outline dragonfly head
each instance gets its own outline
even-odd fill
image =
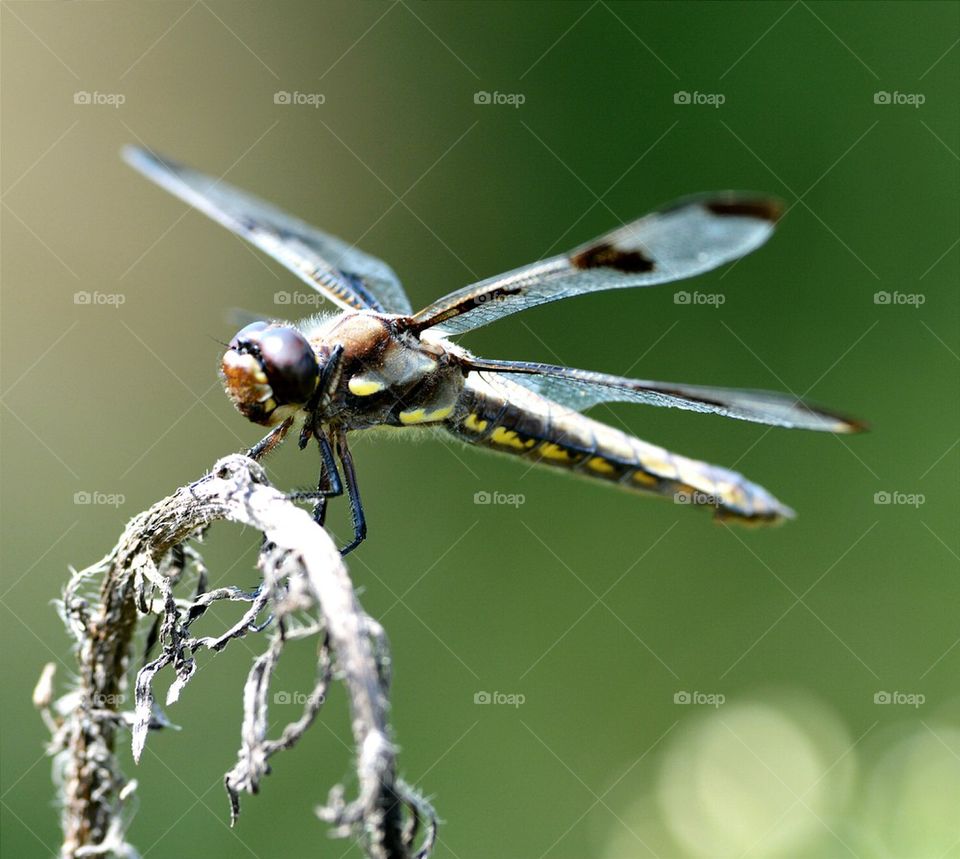
[[[296,328],[285,324],[257,321],[246,326],[235,335],[222,359],[221,373],[226,393],[240,413],[255,423],[269,426],[280,422],[290,414],[291,410],[305,405],[315,390],[319,377],[319,368],[317,358],[309,342]]]

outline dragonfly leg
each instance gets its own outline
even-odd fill
[[[293,423],[293,418],[289,418],[273,429],[261,440],[247,451],[246,455],[256,461],[260,461],[265,456],[278,446],[284,439]]]
[[[313,515],[314,520],[322,527],[324,526],[328,498],[343,495],[343,486],[329,439],[323,435],[318,435],[319,446],[321,451],[322,461],[321,471],[317,489],[319,496],[314,506]]]
[[[308,413],[315,414],[318,407],[323,399],[328,396],[339,381],[342,368],[342,359],[345,347],[339,343],[330,353],[323,366],[313,395],[304,407]]]
[[[355,472],[352,456],[347,445],[345,432],[341,430],[337,433],[336,442],[337,450],[343,469],[344,480],[350,501],[354,532],[354,538],[349,544],[341,549],[341,555],[346,555],[362,543],[366,536],[366,523]]]
[[[319,432],[316,435],[322,458],[320,474],[316,491],[296,493],[289,496],[294,500],[315,500],[313,511],[313,519],[323,528],[325,520],[327,498],[337,497],[343,494],[343,484],[337,466],[332,446],[327,436]]]
[[[325,526],[325,520],[327,509],[327,499],[331,482],[325,468],[321,468],[321,472],[319,478],[317,488],[317,494],[312,513],[313,519],[321,528]]]

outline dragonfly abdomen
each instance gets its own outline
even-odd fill
[[[764,489],[730,470],[674,454],[594,420],[540,396],[497,373],[471,374],[463,391],[455,416],[446,422],[448,429],[463,441],[612,484],[632,491],[669,497],[679,504],[713,507],[718,518],[733,518],[760,524],[793,517],[793,512]]]

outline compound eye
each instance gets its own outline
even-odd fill
[[[265,326],[250,332],[250,339],[257,347],[261,366],[266,374],[278,404],[304,404],[314,391],[319,377],[319,369],[316,356],[310,344],[300,332],[293,328],[284,326],[272,328]],[[236,339],[263,323],[253,323],[239,332]]]
[[[240,330],[232,339],[229,344],[229,348],[241,352],[247,352],[250,346],[259,343],[260,335],[270,326],[267,321],[260,320],[250,323]]]

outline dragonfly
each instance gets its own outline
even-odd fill
[[[780,522],[796,514],[766,490],[734,471],[673,453],[582,414],[594,405],[621,402],[677,408],[774,426],[848,434],[865,428],[859,422],[784,393],[642,380],[537,362],[487,359],[472,354],[451,339],[533,306],[601,291],[667,284],[702,274],[750,253],[766,242],[783,210],[781,202],[765,195],[731,191],[688,196],[566,252],[457,289],[415,313],[397,275],[388,264],[248,193],[145,148],[126,147],[123,158],[147,178],[260,249],[309,285],[338,310],[296,322],[262,317],[245,325],[229,342],[219,369],[226,393],[242,416],[270,430],[247,454],[257,461],[273,450],[293,431],[302,450],[315,439],[322,460],[316,492],[299,494],[314,500],[313,517],[322,527],[329,498],[348,494],[354,537],[341,551],[346,554],[366,539],[367,527],[348,435],[367,430],[440,430],[464,442],[636,492],[670,497],[693,506],[713,508],[715,518],[758,524]]]

